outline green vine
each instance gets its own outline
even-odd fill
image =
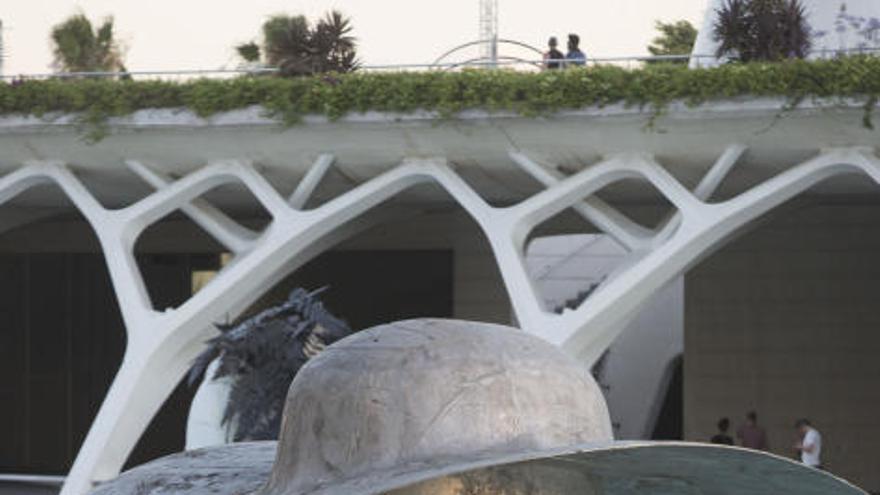
[[[107,118],[129,115],[141,109],[186,108],[203,117],[259,104],[267,115],[286,125],[295,125],[305,115],[323,115],[334,121],[350,113],[372,111],[405,113],[419,110],[435,112],[442,118],[453,118],[462,110],[513,111],[524,116],[550,115],[555,111],[620,104],[649,109],[648,129],[656,129],[656,123],[672,101],[682,101],[693,107],[714,100],[742,97],[782,97],[787,102],[780,107],[780,117],[805,101],[864,101],[864,127],[873,128],[872,116],[880,94],[880,57],[861,56],[819,61],[791,61],[776,63],[730,64],[715,68],[691,70],[676,64],[653,64],[634,71],[612,66],[531,73],[496,70],[468,70],[460,72],[370,73],[338,74],[299,78],[253,77],[183,82],[98,80],[94,79],[23,81],[0,84],[0,114],[27,114],[47,117],[56,113],[75,114],[87,140],[96,141],[107,135]]]

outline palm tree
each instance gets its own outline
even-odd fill
[[[289,16],[279,15],[271,18],[264,23],[263,28],[264,50],[266,62],[271,66],[280,68],[283,73],[289,75],[299,75],[311,73],[310,69],[313,59],[310,42],[311,30],[307,19],[303,16]]]
[[[332,11],[312,26],[304,16],[276,15],[267,20],[262,27],[263,40],[262,47],[253,41],[236,46],[237,53],[247,62],[257,62],[262,57],[267,65],[279,68],[284,75],[305,75],[329,72],[349,72],[357,69],[359,64],[356,53],[356,39],[349,35],[353,29],[350,19],[337,11]]]
[[[725,56],[745,62],[761,60],[768,61],[806,57],[812,45],[812,34],[807,18],[806,7],[801,0],[728,0],[717,12],[717,19],[714,26],[714,38],[721,43],[715,54],[719,57]]]
[[[349,35],[353,29],[350,19],[345,17],[340,12],[333,10],[317,23],[312,32],[311,42],[315,55],[316,66],[319,72],[348,72],[356,69],[358,65],[356,53],[356,39]]]
[[[655,27],[659,35],[652,40],[652,44],[647,47],[648,51],[654,56],[673,55],[690,55],[697,37],[697,30],[691,23],[685,20],[667,23],[660,21],[655,22]],[[688,60],[675,60],[673,63],[685,64]]]
[[[54,59],[53,66],[58,70],[66,72],[106,72],[125,71],[121,49],[114,37],[114,22],[111,16],[106,18],[96,31],[89,20],[83,13],[74,15],[53,27],[50,38],[52,43]]]

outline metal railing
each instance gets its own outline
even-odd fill
[[[11,484],[32,485],[55,486],[61,486],[64,482],[65,476],[41,475],[6,474],[0,474],[0,484],[5,483]]]
[[[503,68],[533,71],[540,70],[548,63],[576,66],[613,65],[631,69],[653,62],[695,62],[695,66],[707,66],[718,65],[718,56],[706,54],[690,54],[692,55],[627,56],[589,57],[585,60],[575,59],[565,59],[541,60],[512,57],[503,57],[498,60],[473,59],[459,62],[397,64],[373,64],[360,66],[358,71],[369,72],[447,71],[468,68]],[[243,67],[232,69],[203,69],[103,72],[37,73],[0,75],[0,81],[90,78],[169,79],[224,78],[276,74],[280,72],[279,68],[265,67]],[[869,54],[880,54],[880,47],[845,50],[824,49],[811,52],[809,57],[826,59],[846,55]]]
[[[20,74],[9,74],[0,76],[0,80],[68,79],[89,78],[177,79],[233,77],[251,75],[277,74],[281,69],[268,67],[245,67],[233,69],[203,69],[108,72],[95,71],[87,72],[55,72]],[[496,61],[474,59],[460,62],[393,64],[373,64],[360,66],[358,71],[371,72],[441,71],[455,70],[465,68],[503,68],[537,70],[543,67],[549,61],[511,57],[504,57]],[[577,65],[595,65],[606,64],[628,66],[653,61],[689,61],[693,56],[687,55],[661,56],[590,57],[586,61],[582,60],[554,59],[553,63]],[[698,58],[714,58],[714,56],[694,55]]]

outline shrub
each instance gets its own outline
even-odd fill
[[[805,58],[812,45],[811,29],[807,21],[806,8],[801,0],[727,0],[717,12],[717,17],[714,27],[714,38],[721,43],[716,53],[718,57],[726,56],[732,59],[745,62],[758,61],[775,61],[790,58]]]
[[[880,57],[861,56],[817,61],[792,60],[778,63],[730,64],[715,68],[692,70],[673,64],[650,65],[638,70],[627,70],[613,65],[536,73],[489,70],[471,70],[460,72],[381,73],[360,72],[297,78],[255,77],[184,82],[94,80],[47,80],[0,84],[0,114],[23,114],[44,115],[50,112],[77,113],[93,137],[100,137],[101,127],[108,117],[128,115],[137,110],[153,108],[186,108],[205,118],[219,112],[259,105],[280,122],[291,126],[307,113],[337,119],[350,113],[370,111],[395,112],[432,111],[444,118],[452,118],[462,110],[513,111],[525,116],[546,115],[560,110],[620,104],[651,108],[656,116],[672,101],[679,100],[694,106],[708,101],[745,96],[785,98],[784,109],[810,98],[838,100],[857,99],[865,103],[866,123],[870,123],[870,112],[880,93]]]

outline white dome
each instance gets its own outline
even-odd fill
[[[816,34],[813,41],[813,58],[827,57],[840,50],[853,50],[861,48],[873,49],[880,53],[880,0],[803,0],[809,14],[810,24]],[[717,65],[720,61],[713,57],[718,45],[712,34],[717,12],[726,0],[706,0],[706,8],[703,21],[692,54],[691,67]]]

